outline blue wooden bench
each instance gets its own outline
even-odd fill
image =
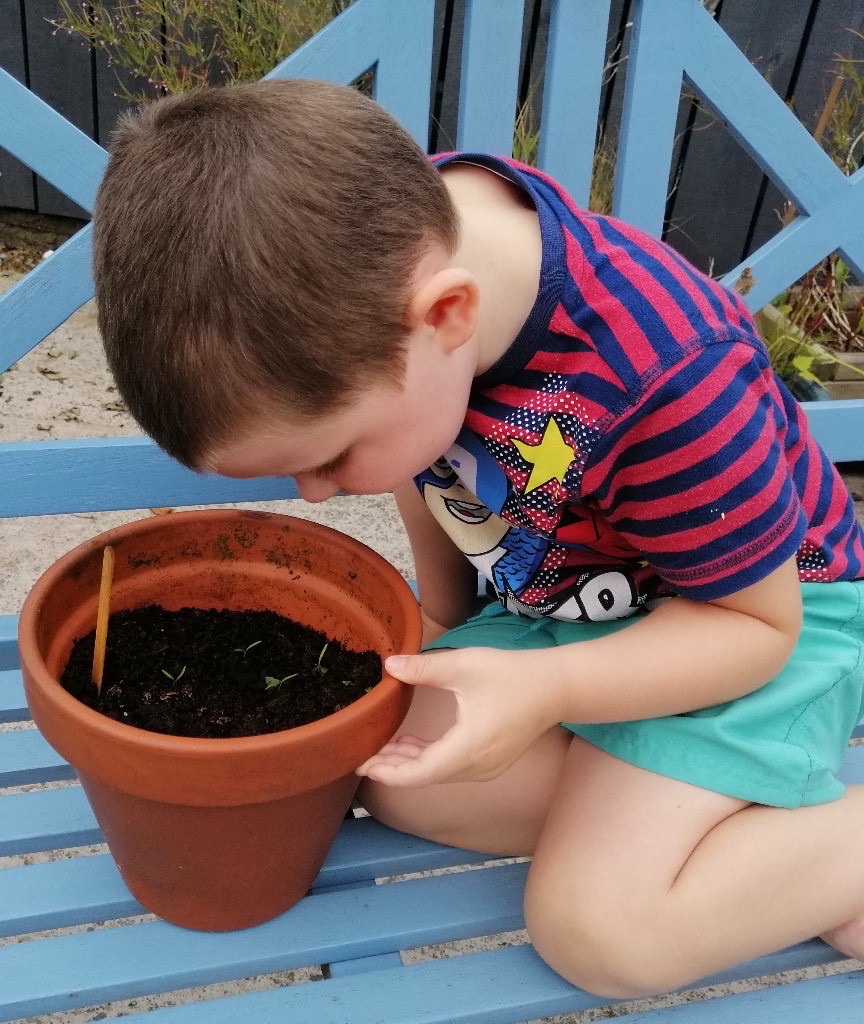
[[[375,885],[383,877],[482,863],[477,855],[397,834],[366,818],[346,821],[312,894],[278,920],[237,934],[192,933],[152,919],[99,931],[85,926],[140,915],[107,853],[30,863],[19,855],[98,844],[100,832],[78,785],[44,786],[73,776],[33,728],[0,732],[0,857],[15,858],[0,870],[0,936],[28,936],[28,942],[0,942],[0,1021],[325,964],[325,980],[147,1011],[146,1023],[415,1024],[507,1024],[604,1005],[556,977],[525,944],[403,966],[398,951],[519,929],[526,864],[508,863]],[[661,230],[682,74],[793,201],[800,216],[747,261],[755,283],[746,300],[756,310],[835,248],[864,277],[864,172],[844,178],[696,0],[639,0],[635,6],[616,184],[616,214],[658,234]],[[142,438],[0,445],[0,517],[294,497],[292,481],[199,479],[170,461]],[[377,97],[424,143],[428,126],[433,0],[360,0],[272,74],[351,81],[373,65]],[[611,0],[553,1],[542,116],[541,165],[567,184],[579,202],[586,202]],[[509,151],[515,108],[522,13],[518,0],[472,0],[467,9],[458,147]],[[864,994],[864,972],[854,971],[695,1002],[680,996],[662,1008],[631,1007],[629,1021],[858,1023]],[[106,153],[6,74],[0,72],[0,144],[87,209],[91,207]],[[0,299],[0,370],[12,364],[92,296],[89,228],[85,228]],[[812,428],[836,462],[864,460],[864,401],[809,406]],[[839,956],[815,940],[706,979],[707,986],[833,964]],[[0,617],[0,723],[27,722],[16,645],[16,617]],[[850,747],[846,780],[864,782],[864,746]]]

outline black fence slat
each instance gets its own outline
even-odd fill
[[[63,32],[56,32],[49,22],[63,17],[58,0],[26,0],[24,6],[26,43],[29,56],[30,88],[41,98],[89,136],[94,135],[93,84],[93,70],[90,49],[78,39]],[[37,205],[40,212],[69,217],[86,218],[90,215],[52,186],[37,177]]]
[[[109,62],[108,54],[101,49],[94,53],[95,79],[94,106],[95,138],[105,149],[109,146],[112,134],[120,114],[136,105],[136,100],[128,98],[155,94],[151,87],[148,91],[146,80],[133,75],[132,73]]]
[[[0,0],[0,66],[20,81],[27,84],[27,55],[25,49],[25,39],[22,24],[20,0]],[[6,206],[27,210],[35,210],[35,178],[32,172],[0,147],[0,206]]]
[[[552,0],[526,0],[526,18],[523,30],[522,51],[520,70],[520,102],[529,101],[537,114],[537,123],[541,107]]]
[[[455,149],[458,114],[459,94],[462,60],[462,46],[465,18],[465,0],[451,0],[449,30],[449,37],[442,43],[446,72],[444,79],[440,84],[440,102],[438,106],[437,130],[433,152],[443,152]]]
[[[432,60],[432,72],[430,86],[430,107],[429,152],[437,152],[448,148],[438,144],[442,97],[444,82],[447,72],[447,61],[454,0],[435,0],[434,33]]]
[[[616,144],[621,120],[626,78],[627,60],[632,32],[632,23],[630,15],[631,0],[613,0],[612,16],[610,20],[610,35],[607,45],[607,62],[609,69],[606,73],[607,81],[601,93],[601,126],[607,138]]]

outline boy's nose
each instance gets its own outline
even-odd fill
[[[305,475],[295,476],[295,482],[301,498],[308,503],[320,503],[335,495],[338,491],[338,487],[329,480]]]

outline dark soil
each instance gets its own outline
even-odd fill
[[[60,682],[70,693],[86,705],[122,723],[157,732],[183,736],[222,738],[263,734],[299,726],[324,717],[354,702],[382,678],[381,658],[373,651],[355,652],[317,632],[272,612],[183,609],[174,613],[153,605],[111,614],[101,697],[91,679],[95,631],[77,640]]]

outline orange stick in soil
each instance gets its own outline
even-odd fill
[[[114,568],[114,549],[109,545],[104,548],[102,571],[97,616],[97,622],[92,671],[92,680],[96,686],[97,692],[101,694],[107,639],[108,621],[110,610],[110,599]]]

